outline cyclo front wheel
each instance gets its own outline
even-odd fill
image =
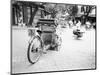
[[[41,43],[42,45],[41,40],[39,36],[35,36],[29,44],[28,49],[27,55],[28,59],[29,62],[33,64],[37,62],[38,61],[40,57],[42,52],[41,53],[42,49]]]

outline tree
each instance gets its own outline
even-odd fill
[[[83,24],[85,24],[89,16],[89,15],[95,7],[93,6],[82,6],[81,8],[81,12],[85,13],[81,16],[82,25]]]
[[[73,20],[75,20],[75,18],[78,12],[78,6],[76,5],[66,5],[67,10],[68,14],[72,17]]]
[[[54,18],[55,18],[57,12],[56,7],[57,4],[46,3],[44,6],[45,6],[45,11],[47,11],[50,15],[51,13],[51,17]]]
[[[76,16],[78,12],[78,8],[77,5],[69,5],[67,9],[67,10],[71,17],[72,16]]]

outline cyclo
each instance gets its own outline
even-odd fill
[[[51,50],[52,49],[58,51],[60,49],[61,45],[61,39],[56,33],[56,27],[57,27],[53,19],[44,19],[43,18],[39,19],[39,21],[37,23],[37,27],[35,28],[38,28],[34,31],[36,31],[34,36],[32,36],[30,42],[29,43],[27,55],[28,59],[29,62],[33,64],[37,62],[39,60],[40,56],[46,52],[48,51],[46,50]]]

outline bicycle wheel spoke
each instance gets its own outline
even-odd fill
[[[32,63],[37,62],[37,61],[39,58],[41,54],[40,50],[41,46],[41,43],[38,37],[35,37],[30,45],[28,56],[29,61]]]

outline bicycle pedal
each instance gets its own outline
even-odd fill
[[[31,50],[31,52],[34,52],[34,50]]]

